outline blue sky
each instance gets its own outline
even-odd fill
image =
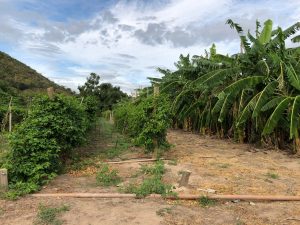
[[[274,21],[274,26],[280,26],[284,28],[300,21],[300,0],[268,0],[264,1],[228,0],[134,0],[49,0],[45,1],[31,0],[0,0],[0,50],[5,52],[25,63],[52,80],[75,90],[77,86],[83,84],[90,73],[95,72],[101,76],[102,82],[111,82],[129,93],[135,88],[143,87],[149,84],[146,78],[150,76],[159,77],[160,75],[156,70],[157,66],[172,69],[180,54],[200,55],[215,42],[218,52],[231,54],[239,50],[238,35],[225,24],[226,20],[230,18],[239,23],[247,30],[254,30],[256,18],[262,22],[270,18]]]

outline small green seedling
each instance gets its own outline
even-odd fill
[[[278,179],[279,177],[279,175],[275,173],[271,173],[269,172],[265,175],[269,178],[274,179]]]
[[[215,205],[216,204],[216,200],[210,199],[206,196],[201,196],[203,197],[200,197],[198,201],[199,201],[199,204],[203,207],[210,207]]]
[[[218,164],[219,169],[220,168],[225,168],[223,169],[228,168],[230,167],[230,164],[228,163],[221,163],[223,164]]]

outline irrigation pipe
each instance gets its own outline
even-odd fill
[[[159,160],[168,161],[169,161],[173,159],[168,159],[162,158],[158,159],[152,158],[135,158],[135,159],[119,161],[107,161],[104,163],[111,164],[122,164],[129,163],[146,162],[150,162]],[[215,158],[217,157],[209,156],[203,156],[199,157],[196,158]]]
[[[221,200],[241,200],[262,201],[300,201],[300,196],[286,196],[280,195],[276,196],[254,195],[210,195],[206,196],[208,199]],[[84,198],[136,198],[135,194],[108,193],[46,193],[44,194],[33,194],[30,196],[37,197],[63,197]],[[201,195],[190,195],[180,194],[177,196],[168,196],[164,197],[160,195],[156,194],[152,194],[146,197],[147,198],[162,198],[172,200],[197,200],[202,197],[204,196]]]
[[[120,164],[129,163],[144,162],[150,162],[159,160],[160,159],[155,159],[152,158],[148,159],[140,159],[132,160],[116,161],[109,161],[104,163],[113,164]],[[160,160],[167,160],[162,158],[161,158]]]

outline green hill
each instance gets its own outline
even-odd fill
[[[33,69],[21,62],[13,58],[7,54],[0,51],[0,95],[5,93],[9,95],[17,96],[21,95],[25,96],[29,96],[33,95],[37,93],[41,93],[46,92],[47,87],[54,87],[55,91],[59,93],[72,94],[72,91],[69,89],[61,86],[48,79]]]
[[[56,93],[62,93],[70,95],[75,94],[69,89],[59,85],[48,79],[33,69],[21,62],[13,58],[7,54],[0,51],[0,128],[2,127],[4,122],[7,118],[8,104],[12,98],[13,121],[15,125],[17,123],[26,115],[28,107],[30,106],[32,97],[37,94],[46,93],[48,87],[53,87]]]

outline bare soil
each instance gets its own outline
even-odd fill
[[[281,151],[261,149],[257,149],[252,146],[244,144],[236,144],[228,140],[221,140],[177,130],[170,130],[168,134],[168,141],[174,145],[165,157],[175,159],[175,161],[166,162],[166,172],[164,176],[164,181],[173,185],[176,192],[181,193],[205,195],[207,190],[214,191],[218,194],[246,194],[269,195],[300,195],[300,160],[297,156],[293,156]],[[144,224],[154,225],[159,224],[163,225],[172,224],[185,225],[189,224],[218,225],[267,225],[300,224],[300,202],[242,202],[221,201],[210,207],[201,207],[197,201],[172,201],[145,199],[87,199],[65,198],[36,198],[28,196],[15,201],[0,200],[0,224],[22,225],[33,224],[37,214],[38,207],[40,203],[51,206],[60,206],[67,203],[71,209],[61,216],[65,224],[75,225],[120,224]],[[77,172],[72,171],[66,174],[59,176],[42,189],[40,193],[87,192],[119,192],[118,187],[103,188],[96,185],[95,174],[97,170],[93,165]],[[118,169],[124,183],[128,183],[137,179],[135,175],[143,163],[113,164],[112,167]],[[96,152],[104,150],[110,144],[100,139],[96,139],[85,149]],[[187,170],[191,172],[189,186],[178,188],[179,172]],[[122,158],[132,158],[142,156],[138,150],[125,153]]]

